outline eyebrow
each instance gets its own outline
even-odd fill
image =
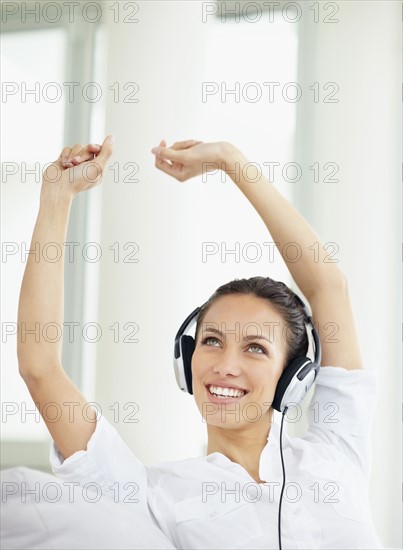
[[[243,340],[245,341],[260,340],[265,340],[269,345],[271,349],[274,349],[272,342],[269,339],[264,336],[254,335],[246,335],[248,336],[244,336]],[[208,332],[219,335],[220,336],[225,338],[225,334],[221,331],[213,327],[210,328],[202,329],[201,334]]]

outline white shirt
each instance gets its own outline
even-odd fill
[[[266,484],[257,484],[243,467],[217,452],[205,456],[159,463],[151,467],[144,466],[123,441],[116,430],[105,418],[101,417],[85,451],[78,451],[64,461],[53,443],[50,458],[53,474],[65,480],[78,481],[83,485],[91,481],[98,483],[105,495],[122,502],[137,483],[137,504],[124,504],[147,511],[174,547],[184,549],[278,549],[278,507],[282,482],[282,472],[279,442],[280,426],[273,422],[267,443],[261,454],[259,476]],[[338,367],[322,367],[316,379],[315,389],[309,410],[309,427],[302,437],[290,437],[283,428],[283,452],[287,486],[283,497],[281,519],[282,545],[283,549],[372,549],[384,548],[373,527],[368,498],[368,479],[370,468],[370,433],[376,397],[376,376],[373,370],[348,370]]]
[[[138,509],[133,513],[133,508],[115,502],[110,498],[99,494],[97,486],[89,482],[86,487],[70,484],[50,474],[24,467],[1,470],[0,548],[10,550],[141,550],[148,548],[155,550],[175,550],[161,530],[154,524],[149,512]]]

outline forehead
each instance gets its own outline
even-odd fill
[[[202,322],[201,330],[206,331],[209,325],[218,328],[225,333],[227,328],[230,333],[238,323],[241,330],[248,334],[260,334],[272,339],[275,330],[282,330],[284,321],[280,313],[266,300],[252,295],[236,294],[219,297],[210,307],[207,311]]]

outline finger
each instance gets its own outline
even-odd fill
[[[193,140],[186,140],[184,141],[176,142],[170,147],[174,149],[179,149],[188,147],[192,146],[196,144],[202,143],[201,141]],[[165,140],[161,140],[159,147],[166,147],[166,142]]]
[[[163,147],[155,147],[150,151],[154,154],[160,159],[175,161],[180,162],[183,160],[183,154],[181,151],[177,151],[171,148]]]
[[[202,143],[200,141],[192,140],[187,140],[185,141],[177,142],[170,148],[177,150],[188,148],[200,143]]]
[[[96,154],[100,151],[101,147],[101,145],[97,144],[89,144],[85,147],[81,147],[83,146],[76,144],[71,150],[69,155],[68,160],[71,161],[75,159],[79,156],[88,158],[89,154],[92,155]]]
[[[160,158],[156,155],[155,158],[155,166],[158,168],[165,164],[169,166],[172,166],[173,163],[171,161],[162,159]],[[161,147],[161,142],[160,145]]]
[[[77,164],[88,160],[92,160],[96,154],[100,151],[102,145],[94,144],[89,144],[76,154],[73,157],[73,150],[70,156],[69,161],[74,164]]]
[[[101,147],[101,149],[95,160],[100,166],[101,170],[103,170],[105,166],[113,151],[113,144],[116,138],[112,135],[108,135],[105,139]]]
[[[100,151],[102,146],[99,144],[88,144],[86,148],[85,149],[86,152],[90,152],[92,154],[97,155]]]
[[[169,175],[173,177],[177,178],[180,173],[180,168],[179,170],[178,165],[175,166],[170,164],[166,161],[158,158],[156,158],[156,162],[155,164],[157,168]]]
[[[71,147],[64,147],[58,159],[63,165],[64,162],[68,157],[71,151]]]
[[[72,166],[73,164],[72,160],[78,153],[82,151],[83,148],[81,144],[75,144],[71,149],[69,154],[66,159],[62,162],[63,166],[68,167]]]
[[[158,147],[161,148],[167,147],[166,146],[166,142],[165,140],[161,140]],[[156,163],[157,161],[157,155],[156,157]]]
[[[159,144],[158,148],[163,148],[166,147],[166,142],[165,140],[161,140]],[[157,149],[157,148],[153,148],[156,149]]]
[[[77,155],[75,151],[73,152],[74,148],[68,147],[64,147],[62,151],[57,160],[64,164],[67,159],[71,160],[73,156],[73,155]],[[78,153],[79,155],[84,154],[88,152],[90,152],[94,154],[98,153],[101,148],[101,145],[97,144],[90,144],[85,148],[84,148]]]
[[[68,159],[69,160],[77,155],[83,150],[83,146],[80,144],[75,144],[72,149]]]

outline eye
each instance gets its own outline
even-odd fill
[[[254,348],[258,350],[262,354],[268,355],[268,353],[266,349],[262,346],[259,344],[256,343],[252,343],[248,345],[247,349]],[[203,341],[202,339],[202,344],[207,344],[207,342],[212,340],[220,343],[220,340],[214,337],[206,337]]]
[[[255,348],[259,350],[264,354],[268,355],[268,353],[266,349],[262,346],[256,343],[253,343],[248,346],[249,350],[251,348]]]
[[[203,341],[202,339],[202,344],[207,344],[207,342],[211,340],[216,340],[214,341],[219,342],[219,340],[217,338],[213,337],[206,337]]]

